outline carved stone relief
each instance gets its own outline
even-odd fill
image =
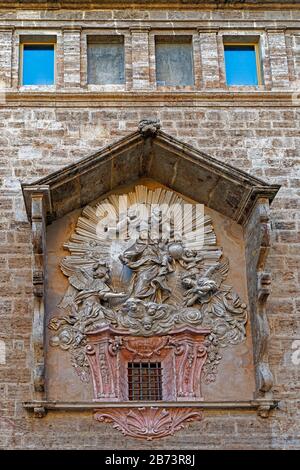
[[[71,351],[72,362],[83,382],[89,379],[89,370],[84,351],[86,344],[86,334],[104,325],[125,329],[132,335],[141,336],[150,336],[167,334],[171,329],[185,325],[206,327],[211,330],[208,340],[208,358],[204,373],[204,379],[209,382],[214,380],[221,357],[221,349],[241,342],[245,337],[245,327],[247,320],[247,307],[229,285],[224,284],[229,270],[229,260],[222,256],[222,249],[216,245],[216,239],[211,219],[206,215],[197,226],[200,234],[200,229],[204,229],[204,240],[197,242],[197,235],[189,242],[180,240],[174,230],[170,232],[168,239],[144,237],[142,229],[135,240],[125,238],[115,241],[96,233],[97,223],[109,207],[116,207],[116,197],[113,195],[95,207],[88,206],[83,211],[71,240],[64,247],[70,251],[70,255],[62,259],[61,266],[62,272],[68,277],[69,286],[59,306],[64,315],[50,319],[49,328],[55,331],[50,344]],[[163,203],[172,199],[178,204],[184,204],[184,200],[171,191],[159,188],[153,191],[143,186],[136,186],[135,191],[128,195],[132,207],[139,202],[147,201]],[[138,228],[143,222],[130,208],[128,213]],[[121,231],[125,220],[118,220],[118,230]],[[107,232],[111,218],[107,217]]]
[[[169,383],[174,382],[174,387],[165,388],[164,400],[201,399],[201,372],[205,382],[209,383],[215,380],[219,363],[222,359],[222,349],[241,342],[246,338],[247,307],[230,285],[225,284],[230,265],[217,244],[211,217],[194,213],[198,224],[192,224],[192,236],[183,238],[177,229],[176,218],[180,216],[175,212],[171,218],[168,232],[162,231],[162,214],[152,205],[157,203],[167,206],[183,207],[185,201],[175,193],[161,188],[153,190],[140,185],[127,195],[129,208],[125,216],[118,212],[120,201],[114,194],[94,207],[87,206],[78,220],[75,232],[64,246],[71,253],[60,261],[62,272],[68,277],[69,285],[58,306],[63,311],[62,315],[53,317],[48,326],[53,332],[50,344],[69,351],[72,365],[83,382],[88,382],[92,376],[95,400],[126,401],[126,369],[122,370],[122,364],[129,360],[170,360],[173,365],[173,377],[169,377]],[[132,420],[144,420],[140,437],[152,438],[171,433],[181,426],[183,422],[196,414],[187,412],[182,419],[170,411],[159,410],[154,416],[147,408],[147,412],[131,411],[128,415],[117,412],[95,414],[98,420],[113,420],[123,433],[132,435]],[[150,231],[136,206],[141,203],[148,206],[155,229]],[[148,427],[151,420],[157,420],[157,431],[152,435]],[[167,413],[168,428],[161,429],[162,413]],[[191,332],[180,341],[177,336],[182,331]],[[127,234],[128,222],[132,231]]]

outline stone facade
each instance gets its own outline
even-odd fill
[[[139,442],[132,438],[122,439],[122,446],[127,449],[221,449],[294,449],[300,447],[299,434],[300,280],[299,183],[300,11],[295,4],[287,5],[283,2],[269,2],[269,7],[253,2],[243,6],[236,2],[227,6],[207,2],[206,7],[182,4],[177,7],[170,2],[133,8],[118,5],[114,11],[109,6],[91,11],[86,0],[85,10],[75,9],[63,1],[67,8],[37,9],[34,5],[12,9],[0,2],[0,68],[1,73],[0,106],[1,125],[0,174],[0,339],[5,343],[5,355],[1,342],[0,379],[0,448],[114,449],[120,446],[120,434],[110,426],[92,421],[90,410],[52,410],[41,420],[23,408],[23,403],[33,399],[33,346],[32,329],[33,305],[31,228],[26,216],[20,182],[31,182],[79,160],[135,130],[139,121],[148,117],[160,119],[163,131],[219,160],[273,184],[280,184],[281,188],[271,207],[271,213],[274,237],[267,263],[272,272],[272,292],[267,304],[267,313],[270,329],[269,362],[274,378],[274,397],[280,404],[265,420],[251,410],[205,410],[203,419],[171,436],[152,442]],[[156,87],[154,36],[171,34],[193,35],[195,87]],[[115,34],[124,34],[125,58],[125,85],[87,86],[86,34]],[[19,85],[19,37],[33,34],[56,35],[57,78],[56,86],[26,88]],[[261,37],[264,85],[257,87],[225,87],[223,36],[235,36]]]

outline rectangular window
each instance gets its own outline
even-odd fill
[[[47,43],[32,43],[28,44],[24,43],[22,46],[22,79],[21,81],[23,85],[53,85],[55,82],[55,45]]]
[[[260,57],[258,44],[229,44],[224,44],[226,79],[227,85],[250,85],[254,86],[262,84],[260,68]]]
[[[193,58],[192,36],[176,36],[172,37],[156,36],[155,41],[156,67],[156,76],[157,84],[163,86],[189,86],[194,85]]]
[[[161,363],[157,362],[132,362],[128,364],[128,396],[129,400],[140,400],[152,401],[162,400],[162,374]]]
[[[88,36],[87,54],[88,66],[87,77],[88,75],[88,84],[103,85],[124,84],[125,80],[124,42],[124,36]]]

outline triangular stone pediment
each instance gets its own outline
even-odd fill
[[[272,201],[280,187],[276,185],[271,185],[236,168],[220,161],[177,139],[161,131],[158,122],[149,120],[140,122],[138,130],[112,144],[105,147],[98,152],[34,182],[29,184],[23,183],[22,187],[28,216],[31,220],[31,196],[37,193],[46,193],[46,213],[48,223],[74,210],[84,206],[119,186],[132,183],[142,178],[150,178],[198,202],[203,204],[240,223],[244,223],[247,219],[258,198],[265,198]]]

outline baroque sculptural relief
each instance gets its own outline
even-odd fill
[[[163,399],[181,400],[180,395],[186,399],[201,399],[200,378],[207,384],[215,381],[224,348],[240,343],[246,338],[247,306],[230,285],[225,284],[231,264],[218,246],[211,218],[204,214],[192,216],[197,218],[196,229],[191,223],[190,235],[184,237],[179,233],[176,218],[181,216],[175,211],[170,218],[169,230],[162,230],[163,219],[157,205],[181,207],[186,202],[174,192],[160,188],[152,190],[139,184],[126,197],[130,207],[124,216],[119,213],[120,198],[113,194],[95,206],[87,206],[79,217],[75,231],[64,247],[70,254],[61,260],[61,270],[68,279],[68,287],[58,306],[62,314],[53,316],[48,325],[52,333],[50,344],[69,352],[72,364],[82,382],[94,381],[94,399],[129,400],[125,393],[124,376],[117,387],[114,368],[122,370],[113,360],[164,360],[176,363],[178,377],[174,379],[175,395],[166,391]],[[97,413],[96,420],[115,420],[118,429],[129,435],[127,414],[107,412],[105,416]],[[148,208],[152,222],[151,231],[136,208],[139,203]],[[187,369],[197,376],[192,385],[187,385],[190,379],[178,379]],[[169,434],[178,428],[168,414],[171,423],[170,432],[163,428],[156,437]],[[143,418],[148,427],[148,413],[159,421],[157,413],[145,411]],[[111,376],[111,384],[105,385],[102,378]],[[139,354],[138,344],[142,345],[143,355]],[[184,412],[184,420],[189,420],[188,412]],[[131,228],[130,234],[126,232],[129,224]],[[102,375],[96,371],[102,368]],[[144,437],[149,438],[146,430]],[[136,412],[136,420],[140,412]]]

